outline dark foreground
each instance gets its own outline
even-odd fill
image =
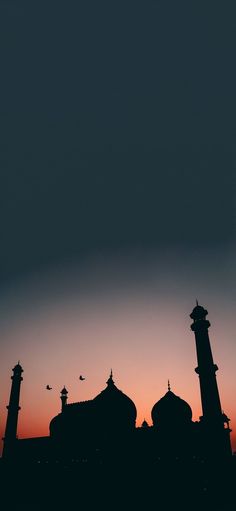
[[[4,509],[32,510],[36,509],[47,510],[64,509],[70,511],[75,509],[82,510],[118,509],[125,510],[147,509],[176,510],[228,510],[234,501],[236,474],[236,460],[234,456],[228,463],[185,463],[178,461],[174,463],[166,463],[160,462],[154,466],[115,465],[111,463],[104,465],[94,465],[85,463],[74,463],[66,465],[55,464],[19,465],[9,465],[0,460],[1,490],[2,501],[6,503]]]

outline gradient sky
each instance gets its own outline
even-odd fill
[[[145,417],[149,424],[151,407],[166,391],[169,377],[173,392],[190,402],[195,421],[201,413],[194,341],[189,315],[197,299],[209,312],[211,342],[215,361],[219,367],[218,380],[223,409],[231,419],[236,450],[235,363],[236,240],[235,231],[235,123],[236,113],[235,90],[235,2],[228,2],[224,9],[215,2],[160,0],[95,1],[38,3],[0,0],[0,19],[3,42],[1,111],[0,292],[1,366],[0,427],[4,429],[12,368],[19,358],[24,367],[19,428],[19,436],[47,435],[49,421],[60,409],[59,392],[65,383],[69,391],[69,401],[93,398],[104,386],[112,366],[116,385],[133,399],[138,409],[138,425]],[[54,388],[50,393],[44,389],[47,382]],[[78,382],[79,373],[87,376],[84,382]]]

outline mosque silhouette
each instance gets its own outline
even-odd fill
[[[191,328],[195,336],[198,367],[195,370],[199,377],[202,408],[202,415],[199,421],[192,422],[192,410],[188,403],[173,393],[168,382],[167,393],[154,404],[151,413],[153,425],[149,426],[145,420],[141,427],[136,427],[136,407],[132,400],[116,387],[112,371],[104,389],[94,398],[85,402],[67,403],[68,392],[65,386],[61,392],[61,412],[50,421],[50,435],[46,437],[20,439],[17,435],[17,424],[19,411],[20,391],[23,369],[19,363],[13,368],[12,384],[9,402],[4,441],[3,461],[30,464],[66,464],[110,466],[124,463],[128,466],[152,466],[163,460],[194,460],[198,462],[210,460],[229,460],[232,456],[230,434],[229,419],[222,411],[216,378],[217,365],[214,363],[208,334],[209,322],[206,318],[208,312],[197,303],[190,315],[192,321]]]

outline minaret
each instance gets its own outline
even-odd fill
[[[62,412],[64,411],[67,404],[68,391],[66,390],[65,385],[61,391],[61,394],[60,399],[61,397],[62,406],[61,410]]]
[[[231,454],[230,437],[229,438],[230,429],[224,427],[225,419],[222,411],[216,377],[216,372],[219,368],[214,363],[209,339],[208,330],[210,323],[206,318],[208,311],[201,306],[197,304],[190,315],[193,320],[191,328],[195,335],[197,356],[198,366],[195,370],[199,377],[202,408],[203,414],[201,418],[201,423],[204,430],[206,449],[210,455],[222,456]]]
[[[11,376],[12,382],[9,404],[7,407],[8,411],[5,433],[4,442],[3,455],[2,453],[3,458],[7,458],[10,459],[13,454],[14,449],[17,438],[17,431],[18,415],[20,408],[19,403],[20,395],[20,391],[21,381],[23,380],[22,375],[23,370],[19,362],[13,369],[13,375]]]

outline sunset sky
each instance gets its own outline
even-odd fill
[[[191,404],[194,421],[201,415],[201,409],[194,336],[190,329],[190,314],[197,300],[209,311],[210,336],[223,410],[231,419],[233,446],[236,450],[235,307],[236,300],[235,169],[236,154],[235,135],[236,102],[234,5],[223,10],[214,2],[203,2],[147,0],[63,2],[41,3],[9,1],[0,1],[0,16],[4,45],[1,84],[1,157],[0,342],[1,391],[0,396],[0,433],[3,437],[13,367],[19,359],[24,368],[18,433],[20,437],[47,435],[50,419],[60,411],[60,390],[66,384],[69,402],[91,399],[103,389],[112,367],[116,385],[134,401],[138,412],[137,426],[145,419],[151,424],[151,407],[166,392],[168,378],[173,391]],[[46,383],[53,387],[50,392],[45,389]],[[87,378],[79,382],[80,373]]]

